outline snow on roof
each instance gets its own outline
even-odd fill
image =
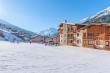
[[[79,31],[83,29],[92,25],[101,25],[110,26],[110,23],[91,23],[89,24],[84,27],[83,27],[76,31]]]

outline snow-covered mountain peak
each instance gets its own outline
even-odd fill
[[[110,22],[110,7],[109,7],[105,9],[101,11],[100,11],[94,15],[92,16],[87,17],[83,19],[78,23],[83,24],[87,24],[93,22],[106,23]]]
[[[110,12],[110,6],[107,8],[103,10],[109,10]]]
[[[50,29],[43,30],[37,33],[40,35],[43,36],[53,36],[57,34],[58,33],[57,29],[53,28],[48,28]]]
[[[1,19],[0,20],[0,40],[4,40],[11,41],[14,39],[17,40],[25,41],[26,39],[30,39],[30,35],[31,36],[37,35],[36,34],[30,31],[20,28],[9,23],[8,22]]]
[[[110,14],[110,7],[107,8],[97,13],[96,16],[99,15],[101,16]]]

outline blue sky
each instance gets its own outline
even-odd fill
[[[28,30],[35,32],[53,27],[57,28],[60,23],[61,21],[62,23],[65,19],[69,22],[73,23],[77,22],[86,17],[89,16],[93,15],[101,10],[102,10],[110,6],[110,0],[0,0],[0,18],[7,21],[12,24]]]

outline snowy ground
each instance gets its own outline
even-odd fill
[[[84,48],[77,47],[65,46],[61,46],[57,47],[53,46],[46,46],[39,44],[38,44],[20,43],[20,44],[4,42],[0,42],[0,73],[110,73],[110,51],[96,50]]]

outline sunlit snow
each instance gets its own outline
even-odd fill
[[[0,73],[110,73],[110,51],[99,50],[84,48],[79,47],[63,46],[46,46],[39,44],[20,43],[19,44],[15,43],[5,42],[0,42]]]

